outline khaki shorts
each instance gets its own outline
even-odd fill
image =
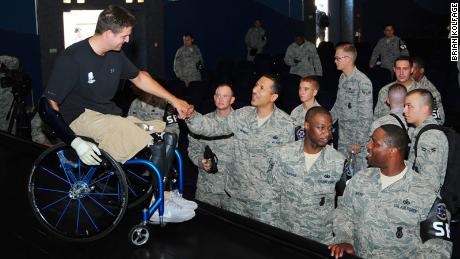
[[[152,142],[151,132],[148,132],[140,128],[133,120],[115,115],[102,114],[85,108],[85,112],[82,114],[70,124],[70,128],[74,131],[76,135],[87,137],[91,138],[98,143],[98,147],[110,154],[114,159],[122,164],[128,160]],[[161,132],[163,130],[157,130]]]

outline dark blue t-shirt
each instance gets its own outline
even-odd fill
[[[90,109],[105,114],[121,115],[122,111],[112,100],[118,89],[120,79],[133,79],[139,74],[139,70],[125,55],[122,51],[109,51],[103,56],[97,55],[91,47],[87,39],[74,44],[67,48],[58,56],[46,88],[43,95],[49,99],[57,102],[61,112],[66,122],[70,124],[74,120],[83,112],[85,108]]]

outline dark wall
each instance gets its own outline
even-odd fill
[[[19,0],[17,1],[2,1],[0,12],[0,29],[23,33],[36,34],[36,27],[35,4],[35,0]]]
[[[394,24],[396,30],[396,34],[406,39],[411,38],[423,39],[424,38],[446,38],[448,34],[446,27],[449,25],[449,18],[450,4],[451,0],[439,0],[435,1],[423,0],[389,0],[383,1],[361,0],[361,8],[363,40],[368,41],[375,44],[379,38],[383,37],[383,26],[388,23]]]
[[[19,58],[21,67],[24,71],[32,77],[33,96],[36,101],[41,93],[41,72],[39,39],[36,32],[36,25],[35,4],[35,0],[22,0],[20,1],[9,1],[6,3],[2,3],[2,8],[0,8],[0,34],[2,35],[0,43],[0,55],[4,55],[13,56]]]
[[[173,61],[176,50],[182,45],[182,33],[189,31],[194,35],[195,41],[202,53],[207,67],[213,69],[219,60],[239,60],[245,58],[246,52],[244,41],[244,37],[247,31],[253,24],[255,17],[260,17],[264,22],[263,26],[267,33],[268,41],[264,51],[268,53],[284,53],[288,45],[293,42],[295,32],[304,32],[303,22],[289,17],[257,1],[240,0],[226,1],[200,0],[189,0],[173,2],[164,1],[165,25],[165,55],[166,73],[168,78],[173,77]]]

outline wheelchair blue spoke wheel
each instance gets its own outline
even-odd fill
[[[28,196],[34,213],[39,222],[50,232],[60,239],[68,241],[92,241],[103,237],[112,231],[122,218],[127,208],[128,190],[126,179],[122,168],[111,156],[102,150],[102,163],[98,166],[88,166],[81,162],[73,149],[65,144],[59,144],[46,150],[35,162],[28,181]]]

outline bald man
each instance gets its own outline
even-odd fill
[[[441,235],[431,236],[427,239],[421,237],[421,223],[431,216],[431,207],[437,200],[436,194],[430,190],[430,183],[421,175],[412,170],[410,165],[404,161],[408,139],[407,134],[400,127],[393,125],[383,125],[375,130],[367,146],[368,152],[368,160],[371,167],[361,171],[352,178],[345,189],[344,196],[340,200],[334,215],[334,222],[335,244],[330,245],[331,256],[340,257],[345,253],[355,254],[362,258],[390,258],[395,259],[418,258],[450,258],[452,251],[452,242],[443,239]],[[441,212],[438,217],[442,217]]]
[[[270,162],[272,165],[267,174],[274,190],[280,194],[280,218],[276,225],[285,230],[329,245],[333,240],[332,224],[336,193],[335,186],[342,174],[345,157],[328,144],[332,136],[332,117],[326,108],[317,106],[309,109],[304,119],[305,139],[287,144],[281,147],[274,149],[273,156]]]
[[[390,107],[390,114],[384,116],[379,118],[372,123],[370,133],[370,137],[374,131],[379,127],[386,124],[391,124],[399,126],[407,132],[407,124],[405,120],[403,112],[404,108],[405,97],[407,93],[406,87],[401,84],[396,83],[391,85],[388,92],[387,102]]]

